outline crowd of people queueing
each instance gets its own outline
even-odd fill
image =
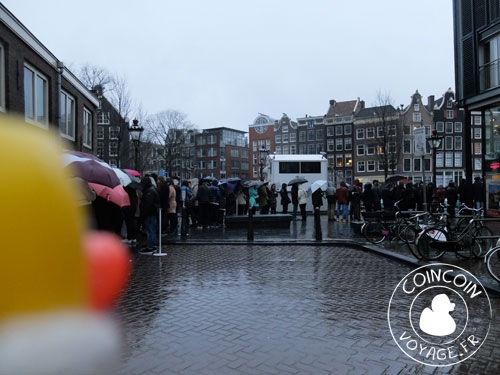
[[[167,178],[153,174],[144,176],[141,180],[141,189],[125,188],[131,204],[122,208],[99,197],[92,203],[93,217],[93,225],[95,229],[111,231],[121,235],[123,223],[126,228],[126,243],[133,245],[137,243],[137,233],[140,231],[146,234],[147,242],[146,251],[154,251],[158,245],[159,222],[158,211],[162,208],[161,229],[163,234],[178,234],[180,211],[184,209],[185,224],[194,227],[217,227],[223,225],[226,216],[239,215],[247,215],[249,211],[263,215],[280,213],[287,214],[291,203],[291,213],[295,220],[307,221],[306,203],[311,195],[312,207],[321,209],[325,199],[328,207],[328,220],[335,221],[361,220],[362,206],[365,212],[383,210],[397,210],[395,203],[400,202],[398,207],[402,210],[423,210],[423,197],[424,183],[417,184],[397,182],[379,185],[378,181],[362,184],[356,179],[351,186],[342,181],[336,186],[330,181],[324,192],[320,189],[308,193],[299,182],[288,187],[285,183],[278,189],[276,185],[263,181],[252,181],[248,186],[237,181],[232,183],[220,181],[214,178],[195,179],[181,182],[178,178]],[[445,202],[450,216],[454,218],[457,202],[461,202],[470,207],[484,207],[483,183],[477,177],[474,184],[463,179],[458,189],[453,181],[449,182],[447,187],[440,186],[436,188],[429,182],[425,187],[426,197],[429,209],[436,212]],[[300,208],[300,218],[296,217]],[[281,205],[281,212],[276,208]]]

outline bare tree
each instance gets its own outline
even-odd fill
[[[171,177],[172,176],[174,164],[173,163],[175,159],[180,158],[180,146],[183,142],[186,131],[194,128],[194,125],[187,120],[187,115],[177,110],[166,110],[149,117],[146,124],[154,142],[162,146],[165,163],[165,169]]]
[[[82,66],[78,73],[78,75],[83,84],[90,90],[94,89],[98,85],[102,86],[103,92],[111,90],[113,87],[113,78],[111,74],[104,68],[96,65],[92,65],[87,63]]]
[[[377,124],[375,137],[377,149],[377,155],[379,162],[382,166],[384,171],[384,178],[387,179],[389,171],[393,174],[395,173],[402,153],[403,141],[403,127],[400,121],[400,116],[399,111],[394,108],[393,101],[389,93],[378,90],[376,98],[376,102],[374,108],[374,116]]]

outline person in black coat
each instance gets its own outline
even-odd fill
[[[160,205],[162,209],[162,233],[166,233],[168,230],[169,219],[168,218],[169,198],[170,192],[168,180],[167,182],[164,177],[158,177],[158,187],[159,191]]]
[[[203,182],[199,185],[196,199],[198,200],[199,206],[199,217],[201,225],[206,228],[209,222],[210,208],[210,189],[207,184],[207,182]]]
[[[143,250],[151,251],[155,249],[158,243],[158,210],[160,206],[160,198],[157,189],[152,184],[150,177],[147,176],[141,179],[141,184],[143,192],[142,198],[140,206],[141,217],[144,223],[147,239],[147,247]]]
[[[375,200],[374,196],[374,192],[372,188],[372,184],[368,183],[367,183],[362,194],[362,198],[365,208],[365,212],[370,212],[374,210],[374,204]]]
[[[454,218],[455,216],[455,211],[456,205],[458,198],[458,192],[453,181],[450,181],[448,186],[446,190],[446,196],[448,203],[448,214],[450,218]]]
[[[463,179],[462,179],[460,184],[458,188],[459,199],[461,203],[465,204],[468,207],[473,208],[473,187],[469,180]],[[470,212],[466,212],[465,214],[470,214]]]
[[[321,189],[317,189],[316,191],[312,193],[312,204],[314,208],[314,210],[317,208],[321,208],[321,207],[323,203],[323,193]]]
[[[375,211],[379,211],[381,209],[381,205],[380,200],[381,202],[382,196],[381,189],[380,189],[378,180],[374,180],[373,183],[372,189],[373,195],[373,207]]]
[[[138,199],[137,198],[136,190],[128,186],[123,188],[127,193],[129,197],[130,202],[130,206],[126,206],[122,208],[122,212],[124,217],[127,230],[127,242],[130,244],[136,244],[136,234],[135,211],[136,213]]]
[[[283,208],[282,212],[283,214],[287,214],[288,212],[288,206],[291,201],[288,195],[287,189],[287,185],[284,183],[283,182],[279,195],[280,193],[281,200],[281,204]]]
[[[298,184],[293,184],[291,190],[292,201],[293,207],[293,217],[295,218],[297,217],[298,203]]]
[[[476,177],[473,186],[473,196],[474,204],[476,209],[484,207],[484,186],[479,177]]]

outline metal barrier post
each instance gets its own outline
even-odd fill
[[[317,241],[321,241],[322,239],[322,235],[320,219],[320,211],[319,207],[315,207],[314,217],[315,229],[315,237]]]
[[[254,239],[253,220],[253,208],[249,208],[248,215],[248,225],[247,240],[249,241],[253,241]]]
[[[158,231],[159,237],[159,248],[157,252],[153,253],[154,256],[163,256],[167,255],[166,253],[162,253],[162,235],[161,231],[162,217],[162,209],[160,206],[159,211],[159,227]]]

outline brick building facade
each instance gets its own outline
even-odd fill
[[[97,98],[23,25],[7,8],[0,4],[0,112],[8,112],[22,116],[26,122],[44,129],[55,128],[69,148],[94,154],[96,150],[96,117],[98,102]]]
[[[260,167],[261,161],[267,154],[271,154],[275,152],[275,134],[274,127],[277,120],[274,119],[264,114],[259,113],[252,124],[249,127],[249,145],[250,149],[249,172],[249,180],[260,179]]]

